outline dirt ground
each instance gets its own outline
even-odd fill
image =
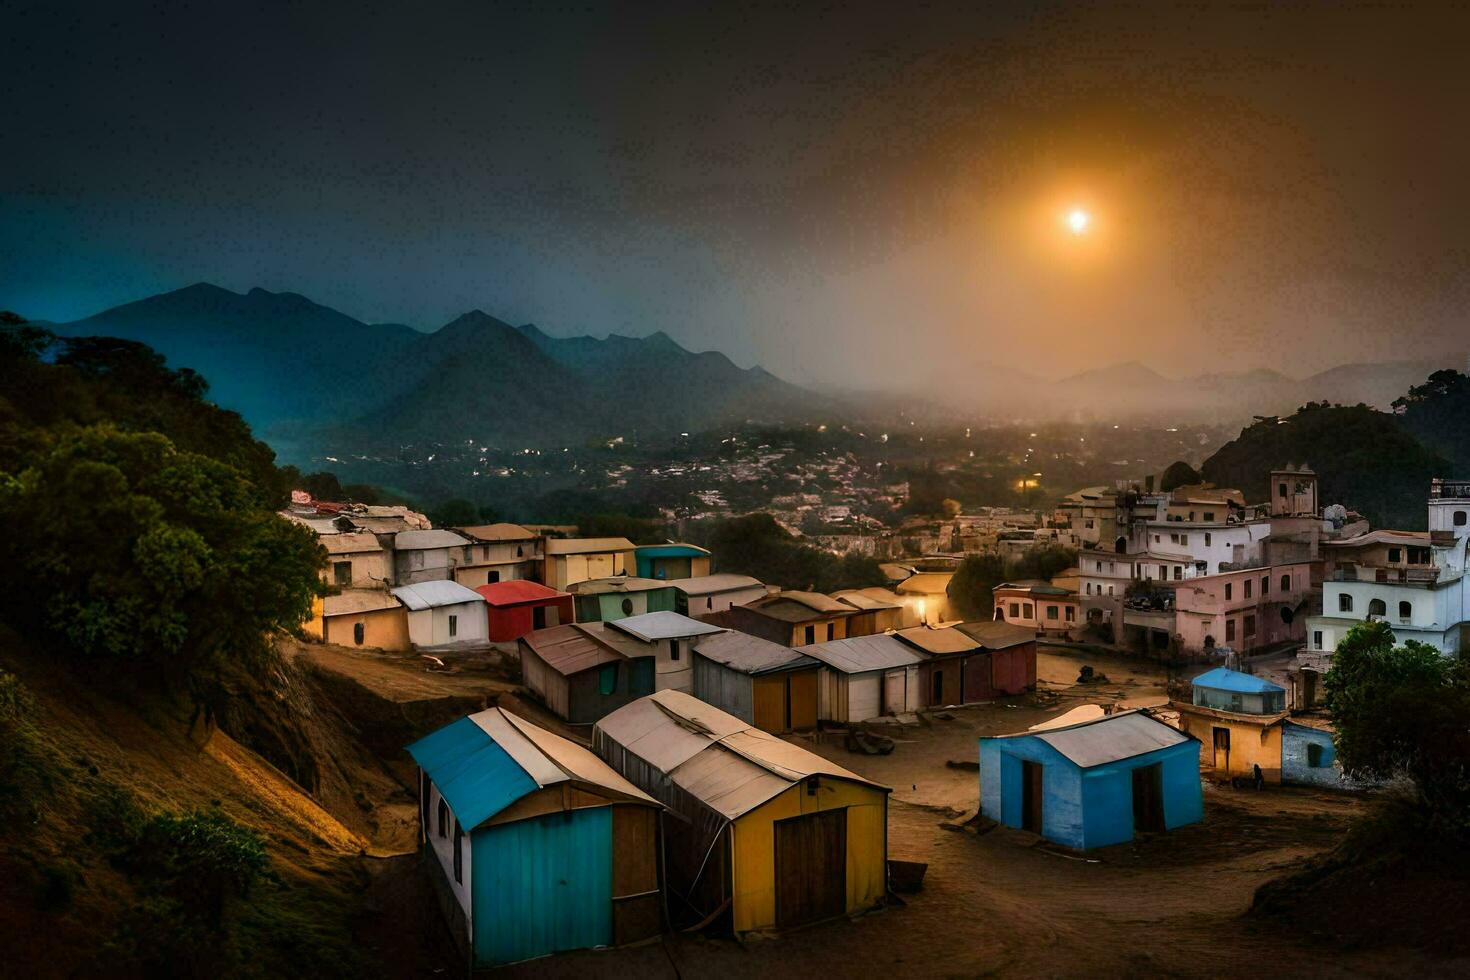
[[[1111,702],[1130,707],[1165,702],[1165,674],[1157,665],[1092,652],[1046,649],[1038,655],[1039,694],[992,704],[933,712],[916,724],[885,726],[897,744],[889,757],[849,753],[837,738],[798,741],[850,769],[894,788],[889,819],[890,858],[927,863],[924,888],[892,908],[771,938],[735,941],[680,934],[638,948],[566,954],[519,965],[502,972],[525,977],[755,977],[798,975],[870,977],[887,975],[1045,977],[1181,976],[1470,976],[1470,962],[1439,960],[1411,950],[1339,951],[1243,915],[1257,887],[1334,845],[1370,799],[1298,788],[1240,790],[1206,784],[1204,823],[1079,856],[1060,853],[1026,832],[1001,827],[981,833],[944,826],[949,817],[977,807],[976,770],[945,765],[976,760],[978,735],[1016,732],[1086,702]],[[371,939],[393,976],[453,975],[455,957],[412,857],[376,863],[372,902],[394,918],[395,931],[374,930]],[[1084,662],[1109,678],[1105,683],[1077,685],[1078,670]],[[462,675],[446,682],[460,693],[489,679]],[[389,670],[419,670],[419,666],[398,662]],[[509,696],[498,682],[485,693]],[[404,922],[404,909],[426,910]]]

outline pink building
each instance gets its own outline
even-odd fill
[[[1174,638],[1181,652],[1196,653],[1211,647],[1229,647],[1239,652],[1248,652],[1282,642],[1303,640],[1311,595],[1311,562],[1300,562],[1220,573],[1169,584],[1174,585]]]

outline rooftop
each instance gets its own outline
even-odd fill
[[[499,542],[533,540],[537,537],[535,533],[522,526],[510,523],[500,522],[491,524],[458,528],[460,533],[478,542],[492,543]]]
[[[920,664],[924,659],[907,644],[892,634],[875,634],[829,641],[796,648],[798,652],[809,655],[844,673],[855,673]]]
[[[469,543],[465,538],[451,531],[440,529],[436,530],[403,530],[394,535],[394,549],[400,551],[433,549],[451,547],[461,547]]]
[[[701,656],[739,672],[755,675],[818,665],[820,661],[787,647],[759,637],[732,630],[699,639],[693,649]]]
[[[508,606],[531,602],[548,601],[568,594],[529,580],[506,580],[477,587],[474,591],[481,595],[492,607]]]
[[[1219,666],[1196,677],[1193,681],[1194,686],[1240,693],[1284,693],[1284,688],[1256,676]]]
[[[478,593],[456,582],[445,580],[436,580],[395,587],[392,592],[409,610],[416,611],[468,602],[484,602],[483,597]]]
[[[636,546],[626,538],[618,537],[604,537],[602,538],[550,538],[545,541],[545,554],[550,555],[558,555],[625,552],[635,550]]]
[[[610,577],[586,580],[568,585],[566,590],[572,595],[592,595],[614,593],[639,592],[673,587],[670,581],[629,576]]]
[[[709,595],[725,592],[764,587],[762,583],[750,576],[731,574],[715,574],[711,575],[672,580],[668,583],[687,595]]]
[[[628,634],[645,642],[709,635],[725,631],[721,628],[671,611],[656,611],[607,622],[607,626]]]
[[[1079,722],[1068,727],[990,737],[999,740],[1024,737],[1036,738],[1046,743],[1080,768],[1089,768],[1131,758],[1192,740],[1190,737],[1141,711],[1135,710],[1110,715],[1100,719]]]

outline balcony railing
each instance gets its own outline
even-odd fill
[[[1424,566],[1405,568],[1390,568],[1358,565],[1356,566],[1340,566],[1327,576],[1327,581],[1340,582],[1358,582],[1382,584],[1431,585],[1438,581],[1442,570],[1436,566]]]

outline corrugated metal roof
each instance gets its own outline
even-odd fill
[[[462,547],[469,543],[467,539],[451,531],[439,529],[433,530],[406,530],[398,532],[394,538],[394,549],[400,551],[433,549],[451,547]]]
[[[445,580],[435,580],[396,587],[392,591],[409,610],[416,611],[467,602],[484,602],[483,597],[473,590],[456,582]]]
[[[694,650],[701,656],[740,672],[755,675],[770,672],[818,665],[820,662],[809,656],[763,638],[732,630],[701,639],[695,643]]]
[[[470,831],[526,795],[544,787],[574,780],[608,789],[614,793],[654,804],[653,800],[587,750],[495,706],[453,722],[409,746],[407,750],[443,794],[465,831]]]
[[[899,593],[931,595],[947,593],[948,586],[953,576],[952,572],[919,572],[897,584],[896,589]]]
[[[604,717],[597,725],[598,731],[659,771],[671,776],[675,784],[727,819],[736,819],[809,775],[828,775],[887,790],[799,746],[780,740],[682,692],[667,690],[638,699]]]
[[[475,591],[481,595],[491,606],[507,606],[530,602],[550,600],[567,594],[538,583],[526,580],[508,580],[476,587]]]
[[[586,580],[568,585],[568,592],[575,595],[588,595],[648,591],[659,589],[671,588],[672,584],[668,581],[630,576],[611,577]]]
[[[337,595],[330,595],[323,598],[323,615],[327,617],[362,613],[386,609],[400,609],[400,602],[392,593],[379,590],[349,590]]]
[[[670,580],[669,584],[687,595],[710,595],[724,592],[755,588],[764,588],[763,584],[753,577],[733,574],[715,574],[712,575]]]
[[[934,628],[923,625],[897,631],[894,635],[923,651],[936,655],[959,654],[981,649],[981,644],[973,638],[953,627]]]
[[[903,608],[903,600],[896,593],[880,588],[868,588],[857,590],[844,590],[833,593],[833,598],[859,609],[864,610],[899,609]]]
[[[754,599],[742,607],[755,611],[767,617],[787,622],[798,623],[819,618],[856,615],[858,611],[855,607],[827,596],[816,593],[797,591],[783,591]]]
[[[1194,686],[1240,693],[1284,693],[1284,688],[1259,677],[1219,666],[1196,677],[1192,682]]]
[[[538,536],[528,529],[516,524],[500,522],[491,524],[456,528],[458,532],[476,541],[489,543],[511,541],[533,540]]]
[[[626,633],[646,642],[707,635],[723,632],[722,628],[670,611],[657,611],[607,622],[609,627]]]
[[[623,654],[600,642],[577,624],[568,624],[533,631],[521,637],[522,641],[553,670],[567,676],[607,663],[625,660]]]
[[[844,673],[859,673],[874,670],[897,668],[922,663],[924,658],[895,636],[885,633],[830,641],[796,648],[800,652],[811,656]]]
[[[616,537],[607,537],[603,538],[548,538],[545,543],[545,552],[549,555],[558,555],[634,551],[636,546],[626,538]]]
[[[705,557],[712,553],[708,550],[697,545],[670,542],[665,544],[636,546],[636,552],[641,557],[657,558],[672,557]]]
[[[955,628],[978,641],[984,648],[992,650],[1003,649],[1036,641],[1035,631],[1002,621],[977,621],[958,624]]]
[[[1013,583],[1003,583],[995,587],[993,591],[998,592],[1003,590],[1020,592],[1037,595],[1059,596],[1076,595],[1075,591],[1055,586],[1047,582],[1035,581],[1022,581]]]
[[[1037,733],[1035,737],[1047,743],[1080,767],[1087,768],[1131,758],[1187,741],[1189,736],[1139,711],[1132,711],[1062,729]]]
[[[325,534],[320,536],[320,541],[330,555],[350,554],[382,551],[382,547],[376,536],[369,532],[351,532],[347,533]]]

